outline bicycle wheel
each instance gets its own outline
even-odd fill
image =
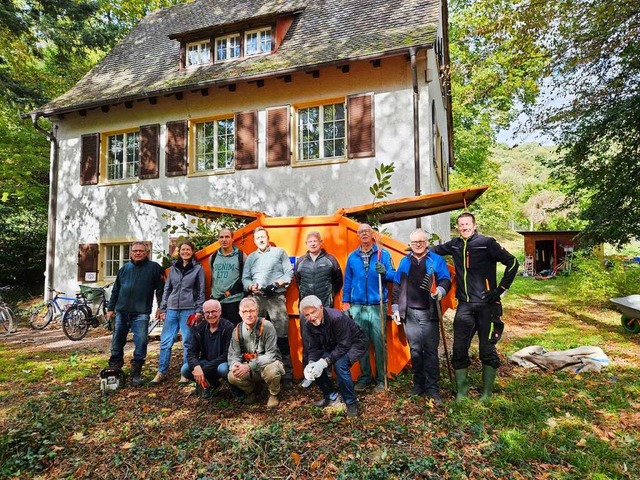
[[[30,318],[30,324],[31,328],[39,330],[44,329],[52,320],[54,318],[52,305],[48,303],[46,303],[33,308]]]
[[[62,323],[63,332],[70,340],[75,341],[81,340],[87,334],[89,327],[89,322],[86,309],[79,305],[72,306],[65,312]]]
[[[13,313],[9,307],[3,306],[5,307],[0,307],[0,331],[4,331],[9,333],[13,332],[17,330],[15,319]]]

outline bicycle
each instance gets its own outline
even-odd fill
[[[57,302],[61,301],[74,302],[77,300],[73,297],[66,296],[66,293],[58,291],[52,288],[48,288],[49,292],[55,293],[54,297],[46,302],[35,307],[32,311],[30,318],[30,327],[37,330],[41,330],[45,328],[50,324],[52,320],[61,318],[66,308],[68,308],[70,304],[61,305]]]
[[[68,308],[63,317],[62,324],[62,328],[65,335],[72,341],[78,341],[85,337],[90,327],[96,328],[102,324],[108,331],[112,331],[112,325],[111,320],[106,319],[107,306],[106,289],[110,287],[113,283],[100,287],[93,287],[80,285],[80,292],[76,294],[76,302]]]
[[[5,332],[10,333],[17,331],[17,323],[18,319],[10,307],[3,299],[0,294],[0,329],[4,330]],[[11,286],[3,286],[5,287],[0,287],[0,291],[5,291],[10,290]]]

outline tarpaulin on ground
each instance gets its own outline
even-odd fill
[[[548,352],[541,346],[535,345],[523,348],[509,357],[510,361],[526,368],[538,368],[549,371],[556,371],[561,370],[573,373],[600,372],[602,368],[610,364],[610,360],[600,347],[592,346],[584,346],[562,351],[552,351]]]

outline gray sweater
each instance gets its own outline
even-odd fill
[[[277,281],[282,281],[285,286],[280,289],[276,293],[283,293],[291,281],[293,276],[293,269],[288,256],[282,248],[270,246],[264,251],[256,250],[249,255],[244,266],[242,280],[244,289],[248,290],[251,285],[258,284],[261,289]]]
[[[201,265],[193,258],[190,265],[183,269],[176,266],[176,261],[170,268],[168,277],[165,283],[164,293],[160,307],[160,311],[173,310],[186,310],[193,309],[197,312],[202,312],[202,306],[205,300],[205,284],[204,271]]]

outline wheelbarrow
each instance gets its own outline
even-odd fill
[[[609,300],[622,312],[621,323],[624,329],[625,330],[630,333],[640,333],[640,294],[636,294],[625,297],[613,298]]]

